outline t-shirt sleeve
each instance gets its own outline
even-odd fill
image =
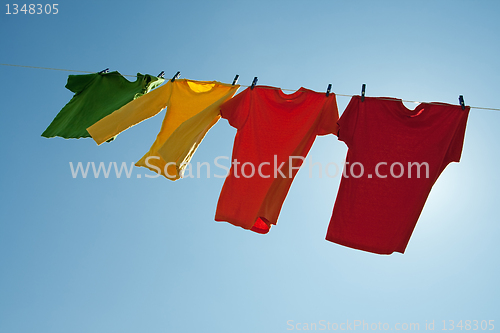
[[[85,89],[96,77],[96,76],[100,74],[88,74],[84,75],[69,75],[68,78],[67,83],[65,87],[69,90],[75,93],[79,93]]]
[[[150,92],[131,101],[112,113],[97,122],[91,126],[87,128],[87,131],[98,145],[110,139],[127,129],[157,114],[167,106],[169,102],[172,90],[172,84],[166,84]]]
[[[230,99],[221,105],[220,110],[221,117],[227,119],[230,125],[238,129],[242,127],[246,120],[247,119],[250,105],[249,100],[249,88],[248,88],[242,92],[234,97]]]
[[[463,113],[459,115],[460,119],[459,119],[457,127],[445,156],[443,168],[451,162],[459,162],[460,160],[463,147],[467,121],[470,108],[468,105],[465,110],[461,110],[457,111]]]
[[[352,143],[356,126],[359,107],[359,96],[353,96],[350,101],[348,105],[340,117],[338,121],[338,140],[345,142],[348,147],[350,147]]]
[[[318,130],[317,134],[322,135],[333,134],[337,136],[339,115],[336,101],[336,97],[334,94],[330,94],[329,97],[326,97],[327,100],[324,105],[321,116],[318,126]]]

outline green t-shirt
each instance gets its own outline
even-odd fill
[[[137,74],[137,81],[131,82],[123,77],[118,71],[100,74],[98,73],[82,75],[69,75],[66,88],[75,93],[72,99],[61,110],[42,134],[42,136],[48,138],[58,136],[65,138],[74,138],[91,137],[86,129],[98,121],[131,101],[163,83],[164,79],[149,75]]]

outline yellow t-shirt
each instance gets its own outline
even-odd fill
[[[135,165],[142,166],[161,174],[169,179],[174,180],[180,178],[180,173],[184,166],[191,158],[194,152],[206,133],[219,119],[219,106],[233,96],[240,86],[227,84],[214,81],[198,81],[183,79],[178,79],[173,82],[169,81],[164,85],[143,96],[132,101],[88,128],[87,130],[95,141],[100,144],[140,122],[157,114],[167,106],[167,111],[160,130],[155,141],[148,152]],[[159,155],[158,151],[181,124],[200,113],[203,115],[204,124],[195,124],[199,132],[194,131],[187,126],[182,127],[190,133],[187,137],[181,134],[181,139],[170,140],[163,150],[166,159]],[[178,155],[172,154],[169,148],[174,147]]]
[[[184,122],[175,130],[158,150],[158,155],[165,161],[174,162],[179,176],[183,177],[184,170],[191,159],[198,146],[201,142],[210,128],[216,124],[220,118],[220,103],[215,103]]]

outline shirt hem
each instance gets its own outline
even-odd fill
[[[399,253],[404,254],[405,249],[401,250],[383,250],[379,248],[372,247],[344,240],[341,239],[336,237],[330,236],[327,235],[325,239],[328,241],[344,246],[355,249],[363,251],[381,255],[390,255],[396,252]]]

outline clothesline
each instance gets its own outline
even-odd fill
[[[71,72],[84,73],[92,74],[97,72],[89,71],[75,70],[44,67],[32,66],[20,65],[10,64],[6,64],[0,63],[0,65],[5,66],[18,67],[27,68],[40,69],[51,70]],[[489,110],[494,111],[500,111],[500,108],[490,108],[486,107],[470,106],[471,109]],[[279,89],[283,91],[289,91],[294,92],[297,90],[291,89],[280,88],[270,87],[265,87],[271,89]],[[402,100],[400,101],[405,102],[419,104],[424,102],[409,100]],[[356,95],[353,95],[335,93],[336,96],[347,97],[352,97]],[[122,76],[127,77],[137,77],[137,75],[133,75],[121,74]],[[242,87],[249,87],[251,86],[239,84]],[[382,97],[376,97],[379,99],[385,99]],[[432,103],[425,103],[428,104],[434,104]]]

